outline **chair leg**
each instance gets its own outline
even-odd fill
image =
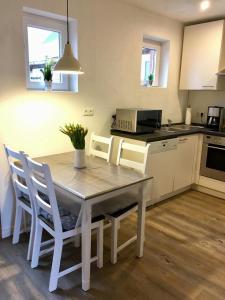
[[[14,226],[13,239],[13,244],[17,244],[19,241],[21,227],[22,219],[22,212],[23,210],[21,206],[19,205],[17,205],[16,210],[15,222]]]
[[[39,222],[36,222],[35,229],[35,234],[33,247],[32,260],[31,264],[31,268],[34,268],[38,266],[40,253],[41,245],[42,235],[43,229]]]
[[[80,248],[81,244],[81,237],[82,236],[78,235],[76,237],[75,235],[74,242],[74,247],[76,248]]]
[[[53,256],[52,267],[50,276],[49,291],[50,292],[52,292],[57,289],[58,282],[59,276],[60,267],[62,252],[63,244],[63,240],[61,239],[57,239],[56,237],[55,243]]]
[[[99,224],[99,227],[97,229],[97,255],[98,259],[97,262],[97,266],[98,268],[102,268],[103,266],[103,240],[104,224],[102,220]]]
[[[29,243],[27,256],[27,260],[31,260],[32,256],[34,241],[35,231],[35,227],[34,216],[31,216],[31,227],[29,239]]]
[[[26,232],[27,234],[28,230],[28,223],[27,225],[28,221],[27,213],[24,209],[23,212],[23,218],[22,216],[23,220],[23,232]]]
[[[112,219],[111,236],[111,262],[112,264],[116,264],[117,262],[117,251],[118,245],[117,247],[118,243],[118,221],[116,219]]]

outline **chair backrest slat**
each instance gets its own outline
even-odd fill
[[[5,151],[7,158],[11,175],[14,189],[16,197],[18,198],[25,194],[28,196],[31,204],[32,209],[34,208],[33,205],[32,192],[31,194],[32,186],[31,181],[29,177],[28,167],[27,165],[26,158],[26,154],[22,151],[17,152],[4,145]]]
[[[28,187],[23,184],[17,180],[15,180],[14,183],[17,189],[21,192],[29,196],[29,191]]]
[[[17,152],[13,150],[5,145],[4,145],[6,153],[7,153],[7,157],[11,157],[20,161],[21,159],[21,153],[25,153],[23,151]]]
[[[15,163],[10,162],[10,167],[13,173],[14,173],[24,179],[25,179],[25,173],[23,169],[18,166],[15,165]]]
[[[144,174],[146,173],[150,144],[148,144],[145,146],[136,145],[128,143],[127,143],[122,139],[121,139],[119,144],[117,160],[117,165],[119,165],[132,168],[139,171]],[[123,150],[127,150],[138,154],[138,153],[143,155],[143,159],[142,162],[137,162],[132,159],[123,158]]]
[[[108,153],[94,149],[92,149],[91,154],[94,156],[102,158],[106,160],[108,160]]]
[[[38,206],[42,208],[43,210],[52,215],[53,214],[52,209],[50,204],[49,204],[37,194],[36,195],[36,201],[38,202]]]
[[[109,162],[111,158],[113,141],[113,137],[108,138],[106,137],[99,136],[94,133],[91,134],[90,147],[90,155],[91,155],[102,158],[106,160]],[[106,145],[108,149],[107,148],[107,152],[103,151],[100,150],[95,148],[96,143],[98,143]]]
[[[38,180],[34,177],[32,177],[32,182],[35,188],[40,192],[46,195],[48,194],[48,190],[47,186],[40,181]]]

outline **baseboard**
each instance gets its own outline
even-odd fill
[[[195,184],[197,185],[193,185],[192,189],[203,193],[208,194],[212,196],[214,196],[218,198],[225,199],[225,193],[222,193],[222,192],[211,189],[208,188],[200,185]]]
[[[190,185],[188,186],[183,188],[172,192],[165,195],[161,196],[159,200],[151,202],[152,201],[148,201],[146,207],[148,207],[156,204],[161,202],[162,201],[166,200],[170,198],[180,194],[191,189],[192,189],[192,185]]]
[[[12,235],[13,229],[11,228],[3,228],[5,229],[0,228],[1,232],[1,239],[7,238],[11,236]]]
[[[171,193],[165,195],[161,197],[160,196],[160,201],[162,201],[175,196],[180,194],[191,189],[192,187],[192,185],[190,185],[188,186],[183,188],[175,191]]]
[[[0,239],[2,239],[7,238],[12,236],[13,234],[14,227],[6,228],[2,229],[0,226],[0,233],[1,231]],[[26,226],[28,227],[23,227],[20,232],[21,234],[26,232],[30,231],[30,226]]]

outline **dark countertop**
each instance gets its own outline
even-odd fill
[[[111,132],[112,135],[127,138],[141,141],[146,142],[151,142],[169,139],[175,138],[188,135],[201,133],[203,134],[217,136],[225,137],[225,132],[218,131],[214,131],[210,130],[207,128],[196,126],[191,126],[188,128],[186,127],[186,129],[172,132],[169,132],[164,129],[166,127],[161,127],[163,128],[161,130],[157,130],[153,133],[145,134],[136,134],[128,133],[112,129]],[[181,127],[181,126],[185,127],[184,125],[172,125],[172,128]]]

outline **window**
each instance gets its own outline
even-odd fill
[[[27,89],[44,89],[44,80],[43,75],[41,71],[44,67],[46,62],[50,62],[54,66],[63,53],[65,42],[66,44],[66,23],[63,21],[50,18],[29,13],[24,13],[24,29],[25,45],[26,73]],[[72,76],[53,73],[53,84],[52,86],[53,90],[70,90],[70,85],[71,78],[77,80],[77,76]]]
[[[29,74],[29,82],[37,82],[39,83],[43,81],[43,75],[41,71],[44,67],[46,62],[52,62],[53,66],[60,56],[60,34],[59,32],[43,29],[29,26],[27,27],[28,45],[28,52]],[[56,74],[53,74],[53,81],[59,83],[63,82],[61,77]]]
[[[159,84],[159,78],[160,62],[160,58],[161,48],[160,44],[149,40],[150,41],[145,41],[143,44],[142,52],[141,69],[141,85],[146,86],[158,86]],[[150,83],[149,76],[151,75],[153,79],[152,83]]]
[[[153,86],[154,87],[166,88],[168,81],[169,66],[170,48],[170,41],[157,37],[151,37],[144,34],[141,53],[141,86],[149,87]],[[149,75],[153,81],[149,80]]]

